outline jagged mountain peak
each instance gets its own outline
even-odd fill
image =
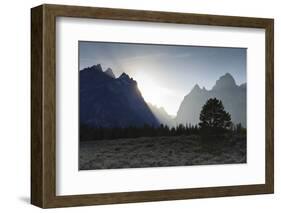
[[[201,90],[200,86],[197,84],[195,84],[191,91],[197,91]]]
[[[109,68],[105,71],[104,72],[104,73],[111,77],[115,79],[116,78],[111,68]]]
[[[93,65],[91,68],[91,70],[103,72],[103,70],[101,64],[95,64],[97,65]]]
[[[137,84],[137,82],[127,74],[124,72],[116,79],[124,83],[129,84],[134,83],[132,84]]]
[[[247,96],[245,88],[246,88],[246,83],[238,86],[235,82],[234,78],[228,72],[217,80],[215,86],[210,90],[206,90],[203,86],[202,90],[198,85],[195,85],[192,91],[185,96],[181,104],[177,113],[176,120],[179,123],[185,124],[188,123],[194,124],[198,124],[200,116],[200,112],[203,106],[209,98],[216,98],[222,101],[225,108],[231,115],[232,122],[236,124],[241,123],[246,128],[246,98]]]
[[[113,73],[111,69],[104,72],[99,72],[102,71],[101,65],[96,65],[83,69],[79,74],[79,88],[80,95],[79,104],[79,112],[80,124],[92,127],[118,127],[139,126],[143,126],[144,124],[148,124],[152,126],[158,126],[159,122],[147,105],[140,92],[136,86],[136,82],[125,73],[116,79],[108,76],[108,73],[112,72]]]
[[[90,72],[103,72],[101,64],[97,64],[95,65],[91,65],[93,66],[86,67],[80,70],[82,73],[83,71]]]
[[[197,83],[193,88],[193,90],[200,90],[201,89],[199,85]]]
[[[129,75],[124,72],[119,76],[119,79],[128,79],[129,80],[130,79]]]
[[[230,73],[226,73],[226,74],[220,77],[216,82],[216,83],[212,89],[214,90],[218,90],[223,89],[232,88],[237,86],[235,81],[233,77]]]
[[[202,90],[198,84],[195,84],[195,85],[192,89],[190,93],[191,94],[195,94],[201,92]]]

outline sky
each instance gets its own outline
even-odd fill
[[[79,41],[79,70],[100,63],[103,69],[111,68],[117,78],[124,72],[137,81],[138,87],[146,101],[159,107],[163,107],[170,115],[175,116],[180,105],[185,95],[187,95],[196,84],[209,90],[213,87],[217,79],[226,73],[230,73],[234,78],[237,85],[239,85],[246,82],[246,58],[247,50],[244,48],[218,47],[185,46],[173,45],[138,44],[103,42],[95,42]]]

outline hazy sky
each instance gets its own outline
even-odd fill
[[[207,89],[211,89],[218,78],[228,72],[233,76],[238,85],[246,82],[246,48],[226,48],[164,45],[132,44],[122,43],[87,42],[79,41],[79,70],[100,63],[105,71],[109,66],[117,77],[124,72],[126,73],[138,82],[138,86],[145,100],[155,105],[164,107],[167,112],[172,115],[176,115],[179,106],[185,95],[187,95],[196,83],[202,88],[203,86]]]

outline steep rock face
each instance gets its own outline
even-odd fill
[[[199,117],[202,107],[209,98],[213,98],[215,97],[221,100],[226,110],[231,114],[232,122],[236,124],[241,123],[246,128],[246,83],[241,85],[240,86],[236,85],[234,78],[228,73],[219,78],[214,86],[211,90],[202,89],[196,84],[189,94],[185,96],[179,108],[176,118],[176,122],[184,124],[188,123],[193,124],[198,124],[199,120]]]
[[[85,125],[93,127],[117,127],[140,126],[147,124],[155,126],[159,125],[159,122],[153,114],[144,100],[137,86],[137,82],[124,73],[118,78],[115,77],[111,69],[107,69],[104,73],[100,64],[81,70],[79,74],[79,96],[79,109],[80,125]]]

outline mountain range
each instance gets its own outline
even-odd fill
[[[137,85],[137,82],[125,73],[122,73],[117,79],[111,68],[103,70],[100,64],[97,64],[79,71],[79,106],[80,124],[92,127],[117,127],[140,126],[147,124],[153,126],[157,126],[161,124],[165,124],[169,126],[174,126],[177,124],[198,124],[199,120],[199,115],[202,107],[209,98],[215,97],[222,100],[225,108],[230,114],[234,123],[240,123],[246,128],[246,83],[238,86],[232,76],[228,73],[220,77],[216,82],[214,86],[211,90],[207,90],[203,87],[202,89],[196,84],[190,92],[184,98],[180,106],[175,118],[173,118],[167,113],[163,107],[159,108],[149,103],[146,103]]]
[[[207,90],[203,87],[202,89],[196,84],[190,92],[190,93],[185,96],[181,104],[177,113],[176,119],[176,123],[181,123],[185,124],[188,123],[193,124],[198,124],[200,112],[203,106],[209,98],[216,98],[221,100],[224,106],[225,110],[231,114],[231,118],[232,122],[236,124],[241,123],[246,128],[246,83],[239,85],[237,85],[234,79],[231,74],[227,73],[217,80],[215,84],[211,90]]]
[[[80,125],[86,125],[90,127],[117,127],[140,126],[147,124],[154,126],[158,126],[159,122],[158,120],[151,111],[141,94],[137,86],[137,82],[131,78],[125,73],[116,78],[114,74],[110,68],[104,71],[99,63],[91,67],[85,68],[79,72],[79,109]]]

